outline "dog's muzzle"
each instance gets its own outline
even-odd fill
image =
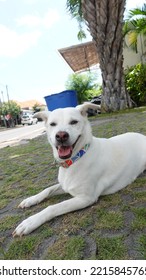
[[[56,136],[56,143],[57,143],[56,147],[58,152],[59,158],[63,159],[67,159],[71,157],[73,150],[77,142],[80,137],[80,135],[77,139],[73,145],[70,145],[69,140],[69,134],[67,132],[63,131],[59,131],[56,135],[55,138]]]

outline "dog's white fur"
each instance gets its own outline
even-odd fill
[[[73,108],[58,109],[51,112],[41,112],[36,114],[35,117],[41,117],[45,122],[49,142],[52,146],[55,159],[59,162],[63,162],[65,160],[60,159],[56,146],[56,133],[63,130],[69,134],[69,142],[72,146],[78,138],[78,140],[73,150],[72,157],[86,144],[90,144],[90,146],[86,153],[76,162],[68,168],[61,167],[60,165],[58,178],[59,184],[57,184],[44,190],[40,193],[24,200],[19,206],[22,208],[29,207],[39,203],[47,197],[64,193],[68,193],[71,194],[72,198],[57,204],[49,206],[42,211],[24,220],[16,229],[13,233],[13,236],[20,236],[28,234],[46,222],[57,216],[73,211],[84,208],[96,202],[100,195],[106,195],[114,193],[118,191],[134,181],[139,174],[143,172],[146,167],[146,136],[138,133],[128,133],[113,137],[109,139],[103,139],[92,137],[91,128],[86,115],[87,107],[96,108],[96,106],[91,104],[84,104]],[[72,122],[76,119],[77,123]]]

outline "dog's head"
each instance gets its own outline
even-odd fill
[[[90,144],[92,137],[91,128],[89,123],[87,119],[87,111],[89,107],[96,110],[100,107],[91,103],[86,103],[75,108],[69,108],[57,109],[51,112],[50,111],[44,112],[35,113],[34,117],[41,118],[45,121],[45,124],[49,142],[53,149],[54,156],[57,161],[61,162],[75,155],[80,149],[84,147],[85,144]]]

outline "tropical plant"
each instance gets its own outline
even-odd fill
[[[102,102],[102,108],[106,111],[115,111],[126,108],[131,106],[130,98],[125,88],[124,72],[123,67],[123,32],[122,34],[123,26],[123,18],[126,0],[72,0],[67,0],[67,8],[71,15],[76,18],[79,23],[79,18],[81,18],[80,22],[86,22],[91,35],[95,43],[99,59],[100,66],[101,70],[103,83],[102,84],[103,89]]]
[[[66,7],[67,5],[67,10],[70,14],[71,16],[77,20],[79,28],[79,31],[77,35],[78,39],[78,40],[82,41],[82,39],[86,38],[85,25],[85,21],[83,17],[82,9],[82,5],[81,0],[67,0]]]
[[[21,108],[20,107],[15,101],[7,101],[9,102],[4,102],[0,104],[0,120],[2,115],[3,117],[4,124],[7,128],[7,124],[5,118],[8,114],[10,117],[10,119],[8,127],[12,127],[16,125],[14,124],[17,124],[20,119]]]
[[[19,105],[14,101],[8,101],[10,102],[5,102],[1,104],[0,111],[0,115],[6,116],[5,115],[9,114],[13,117],[11,118],[15,118],[21,111],[21,109]]]
[[[124,28],[124,36],[126,36],[127,40],[124,41],[127,41],[127,46],[130,47],[131,47],[131,49],[137,52],[138,38],[140,36],[146,37],[146,4],[145,4],[141,7],[143,8],[136,8],[132,10],[129,11],[129,14],[127,20],[125,21]]]
[[[77,94],[78,103],[80,104],[84,102],[85,101],[89,100],[94,96],[98,95],[100,92],[101,91],[97,83],[97,79],[95,75],[90,73],[84,74],[76,74],[78,73],[70,75],[66,83],[66,89],[71,90],[75,90]]]
[[[135,66],[133,66],[126,70],[125,76],[126,84],[127,89],[132,99],[138,106],[145,105],[146,105],[146,65],[140,63]]]
[[[34,112],[39,112],[40,110],[40,104],[36,102],[33,106],[34,107],[32,107]]]

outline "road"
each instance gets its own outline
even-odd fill
[[[25,143],[28,140],[36,137],[40,135],[44,132],[45,132],[44,122],[38,122],[37,124],[29,126],[30,125],[21,126],[16,128],[4,130],[5,131],[0,131],[0,148],[4,148],[4,147],[17,145],[21,143]]]

